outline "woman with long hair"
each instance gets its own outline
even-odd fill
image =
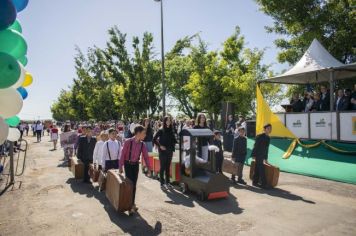
[[[209,139],[204,137],[199,137],[198,140],[198,147],[197,145],[198,151],[198,156],[206,161],[208,161],[208,153]],[[209,129],[209,127],[207,125],[207,120],[205,114],[201,113],[197,116],[195,127],[194,125],[194,129]]]
[[[151,122],[149,118],[145,118],[143,122],[143,125],[146,130],[146,136],[144,140],[142,141],[144,141],[148,152],[152,152],[153,146],[152,142],[153,140],[153,130],[151,126]]]
[[[162,128],[158,130],[153,139],[153,143],[157,146],[159,151],[160,169],[160,178],[161,188],[172,187],[170,183],[170,167],[174,150],[175,152],[175,145],[177,141],[174,134],[172,121],[171,117],[167,116],[163,119]],[[164,177],[165,174],[165,179]]]

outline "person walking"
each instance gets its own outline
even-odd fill
[[[106,141],[108,141],[108,132],[106,131],[101,131],[100,136],[99,134],[99,139],[96,143],[94,150],[93,156],[93,160],[94,166],[97,166],[99,170],[103,169],[103,164],[105,168],[105,160],[103,157],[103,148]]]
[[[256,136],[254,147],[252,151],[252,157],[255,161],[255,170],[253,178],[253,185],[259,187],[263,188],[267,188],[266,182],[265,169],[264,164],[270,165],[269,164],[267,160],[268,160],[268,153],[270,141],[270,137],[269,136],[272,130],[272,125],[267,123],[264,127],[264,131],[263,133]]]
[[[36,134],[37,138],[37,142],[41,142],[42,133],[43,129],[43,126],[41,122],[39,121],[38,120],[35,126]]]
[[[51,140],[53,143],[53,151],[56,150],[57,150],[58,133],[58,129],[56,125],[53,125],[50,134],[51,132]]]
[[[113,128],[108,129],[109,139],[103,144],[102,151],[102,167],[106,172],[110,169],[119,169],[119,161],[121,154],[121,143],[117,141],[117,131]]]
[[[123,146],[121,157],[119,163],[119,172],[122,173],[124,168],[125,172],[125,176],[133,182],[133,205],[130,211],[131,214],[135,213],[138,209],[135,203],[136,191],[137,182],[139,170],[139,164],[141,153],[145,162],[147,167],[151,169],[150,163],[148,159],[148,154],[146,146],[143,141],[146,135],[146,131],[144,127],[139,125],[134,128],[134,137],[130,138],[126,140]]]
[[[78,145],[77,156],[83,163],[84,165],[84,178],[83,182],[86,183],[91,183],[90,181],[90,177],[88,173],[89,169],[89,164],[93,162],[93,154],[96,142],[96,138],[92,136],[92,129],[90,126],[86,127],[86,135],[82,137],[80,137]]]
[[[167,116],[163,118],[163,127],[154,135],[153,142],[157,147],[159,151],[160,169],[160,180],[161,188],[169,187],[170,188],[172,187],[170,183],[170,167],[174,151],[175,151],[175,145],[177,142],[173,129],[171,117]]]
[[[241,126],[241,127],[238,128],[239,135],[235,138],[233,144],[232,159],[237,165],[237,171],[236,176],[237,174],[238,179],[237,183],[241,184],[246,185],[246,183],[243,179],[243,169],[246,157],[247,151],[247,139],[245,135],[245,128]],[[233,174],[231,178],[234,184],[235,182],[236,184],[235,174]]]

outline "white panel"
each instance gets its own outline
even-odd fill
[[[285,125],[285,118],[284,120],[285,113],[275,113],[279,118],[281,122]]]
[[[348,113],[340,113],[340,140],[345,141],[352,141],[356,142],[356,112],[350,112]]]
[[[294,114],[286,114],[286,127],[294,134],[299,138],[309,138],[308,135],[308,114],[306,113],[297,114],[293,113]]]
[[[323,140],[326,139],[335,139],[337,138],[336,129],[336,113],[332,113],[327,112],[329,113],[311,113],[310,116],[311,139]],[[334,122],[332,121],[335,120]]]

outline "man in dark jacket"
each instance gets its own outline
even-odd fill
[[[330,93],[328,92],[326,87],[325,86],[321,86],[320,88],[321,92],[321,100],[320,98],[321,103],[321,107],[320,111],[330,111]]]
[[[349,104],[350,104],[348,99],[344,96],[344,93],[342,89],[339,89],[338,92],[338,96],[335,101],[334,108],[335,111],[344,111],[348,110],[349,106]]]
[[[252,158],[254,158],[256,163],[255,164],[255,170],[253,178],[253,185],[258,187],[265,188],[267,187],[266,182],[266,180],[264,164],[269,164],[267,160],[268,158],[268,153],[270,141],[269,133],[270,134],[272,130],[272,125],[267,123],[264,127],[264,133],[257,135],[256,138],[253,150],[252,151]],[[261,182],[261,185],[259,185],[259,182]]]
[[[237,171],[236,175],[238,176],[238,180],[237,183],[245,185],[247,184],[243,179],[243,169],[246,157],[247,151],[247,139],[245,135],[245,128],[243,127],[239,127],[238,130],[239,135],[234,139],[232,155],[232,159],[237,165]],[[236,183],[235,176],[233,174],[231,178],[234,183]]]
[[[292,107],[293,112],[302,112],[304,110],[303,105],[303,104],[299,98],[299,94],[296,94],[296,92],[293,96],[292,100],[291,100],[290,104]]]
[[[77,157],[83,162],[84,166],[84,178],[83,182],[88,183],[90,183],[90,178],[88,172],[89,168],[89,164],[93,162],[93,153],[96,143],[96,138],[92,136],[92,128],[88,126],[86,129],[86,135],[79,138],[78,145]]]

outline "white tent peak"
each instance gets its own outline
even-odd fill
[[[340,62],[331,55],[323,46],[317,39],[314,39],[309,47],[300,60],[290,69],[282,75],[281,76],[297,74],[303,73],[320,70],[323,69],[339,67],[344,65],[344,64]]]

